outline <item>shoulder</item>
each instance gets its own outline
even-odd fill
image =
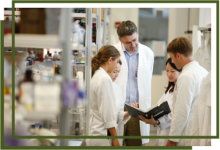
[[[192,75],[189,71],[189,73],[187,72],[182,72],[180,76],[178,78],[177,83],[180,83],[180,81],[187,81],[192,80]]]
[[[110,76],[105,73],[102,71],[98,69],[93,76],[92,79],[93,82],[101,82],[99,83],[106,82],[111,82],[111,80]]]
[[[183,90],[182,88],[187,89],[185,90],[194,89],[196,82],[197,84],[197,78],[196,80],[195,76],[190,73],[184,72],[184,73],[180,75],[177,81],[176,85],[176,89],[177,89],[179,90],[181,86],[181,89]]]
[[[121,48],[121,42],[116,43],[118,44],[113,45],[119,52]]]
[[[154,54],[152,50],[147,46],[140,43],[139,42],[140,51],[143,52],[147,53],[148,55],[152,55],[153,57]]]

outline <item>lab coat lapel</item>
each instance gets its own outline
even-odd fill
[[[152,75],[152,72],[148,71],[150,70],[150,64],[152,64],[148,61],[151,59],[146,59],[148,56],[148,54],[145,48],[139,42],[139,50],[138,75],[138,82],[139,100],[139,105],[140,109],[147,110],[151,105],[151,94],[150,90],[151,86],[151,82],[149,84],[148,81],[151,81]],[[150,125],[148,124],[143,123],[145,122],[140,121],[140,126],[141,134],[142,136],[146,136],[149,132],[150,128]],[[142,143],[146,143],[149,142],[149,139],[142,139]],[[146,89],[148,90],[143,90]],[[148,80],[149,79],[151,80]]]
[[[119,44],[114,45],[118,50],[120,53],[120,58],[122,62],[121,70],[119,75],[115,82],[122,90],[124,103],[126,99],[126,89],[128,74],[128,67],[127,62],[125,57],[124,52],[121,45],[121,42],[117,43]]]
[[[119,42],[119,47],[118,45],[119,48],[118,49],[120,53],[121,57],[120,57],[123,65],[125,69],[128,69],[128,67],[126,59],[124,54],[124,50],[122,49],[121,42]]]

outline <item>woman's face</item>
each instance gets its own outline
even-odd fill
[[[112,72],[108,71],[108,73],[112,80],[114,82],[118,76],[119,72],[120,72],[121,66],[118,62],[116,67]]]
[[[114,60],[113,60],[111,56],[108,61],[108,72],[113,72],[114,69],[116,69],[118,62],[119,64],[120,57],[119,57]]]
[[[121,66],[118,62],[116,68],[114,71],[113,82],[115,81],[118,76],[121,69]]]
[[[168,61],[166,68],[166,73],[169,80],[169,82],[176,82],[180,74],[180,72],[179,72],[172,67],[169,63]]]
[[[111,78],[114,83],[113,79],[115,75],[115,70],[111,71],[113,72],[107,71],[108,74]]]

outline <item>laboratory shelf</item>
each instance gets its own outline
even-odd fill
[[[85,51],[85,47],[83,45],[79,45],[75,47],[72,47],[73,50],[84,51]],[[92,51],[94,51],[95,52],[97,48],[97,46],[95,45],[92,46]]]
[[[53,48],[58,49],[62,48],[60,43],[59,36],[57,35],[41,34],[43,35],[37,34],[15,34],[15,47],[20,47],[37,48]],[[6,34],[4,37],[4,47],[12,47],[12,34]],[[72,50],[84,51],[85,49],[86,48],[82,45],[79,45],[75,46],[72,44]],[[97,46],[95,45],[92,46],[92,51],[96,51]]]
[[[86,18],[86,13],[72,13],[71,16],[77,18]],[[5,16],[12,16],[12,11],[10,10],[5,10],[4,13]],[[18,16],[20,15],[20,11],[15,11],[15,15]],[[97,18],[97,15],[96,14],[92,14],[92,18]]]
[[[77,18],[86,18],[86,13],[72,13],[72,17]],[[97,15],[96,14],[92,14],[92,18],[97,18]]]
[[[85,18],[86,17],[86,13],[72,13],[71,16],[75,18]],[[12,11],[10,10],[3,10],[3,16],[12,16]],[[19,11],[15,11],[15,16],[17,16],[21,15],[21,12]],[[97,18],[97,15],[96,14],[92,14],[92,18]]]
[[[44,34],[46,35],[40,34],[15,34],[15,47],[20,47],[37,48],[61,48],[61,45],[59,43],[59,36],[57,35],[50,35]],[[8,34],[4,36],[4,46],[7,47],[12,47],[12,34]]]
[[[25,120],[34,121],[40,121],[47,120],[51,120],[57,117],[57,114],[50,112],[48,112],[44,111],[46,112],[33,111],[29,111],[24,117]]]
[[[5,10],[4,12],[4,16],[12,16],[12,10]],[[20,15],[20,11],[15,11],[15,16],[19,16]]]

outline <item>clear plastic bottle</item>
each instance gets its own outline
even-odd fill
[[[20,71],[17,66],[17,61],[15,61],[15,83],[17,86],[20,80]]]
[[[25,106],[26,110],[31,111],[33,110],[34,106],[33,107],[34,103],[34,99],[33,92],[34,85],[33,74],[31,70],[26,70],[24,79],[20,82],[20,86],[19,87],[20,92],[18,92],[23,94],[20,94],[20,100]]]
[[[58,60],[62,60],[62,52],[63,51],[59,52],[58,56]]]
[[[17,66],[17,61],[15,61],[15,73],[16,77],[18,77],[19,79],[20,73],[20,72]]]
[[[58,58],[57,52],[56,50],[53,56],[53,60],[57,60]]]
[[[31,52],[31,55],[30,55],[32,59],[32,64],[36,63],[35,62],[35,55],[33,49]]]
[[[30,51],[28,58],[27,56],[28,65],[31,66],[33,64],[33,60],[31,56],[32,55]]]
[[[49,56],[50,52],[49,54],[49,50],[48,48],[47,53],[45,56],[45,60],[48,60]]]
[[[60,52],[58,52],[58,54],[57,59],[60,60]]]

